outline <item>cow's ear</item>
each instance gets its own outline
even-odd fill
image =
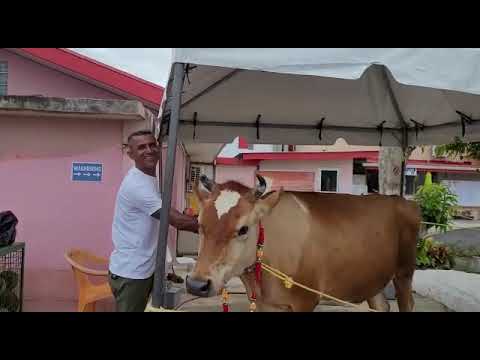
[[[283,193],[283,188],[281,188],[277,191],[272,191],[264,195],[259,199],[255,203],[254,211],[260,219],[261,218],[270,212],[278,203]]]

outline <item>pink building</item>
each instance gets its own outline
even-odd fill
[[[287,190],[329,192],[349,193],[358,195],[378,192],[378,150],[337,151],[332,147],[330,151],[305,152],[306,151],[268,152],[257,151],[245,152],[244,147],[234,158],[220,157],[216,159],[215,173],[217,182],[238,179],[246,185],[253,186],[256,171],[264,176],[272,189],[282,187]],[[410,158],[407,162],[404,187],[406,197],[412,197],[415,193],[419,186],[423,184],[426,172],[432,173],[434,181],[445,183],[458,195],[460,206],[473,212],[475,217],[479,217],[480,197],[475,195],[480,188],[480,175],[478,166],[469,161],[453,161],[445,159],[422,159]]]
[[[64,259],[64,251],[71,247],[87,249],[99,255],[108,256],[112,250],[111,237],[111,225],[116,192],[125,172],[133,165],[124,152],[122,145],[129,133],[137,129],[154,128],[163,88],[68,50],[55,48],[0,49],[0,211],[11,210],[18,216],[17,241],[26,243],[24,298],[24,311],[36,311],[75,310],[76,286],[71,269]],[[172,205],[182,211],[185,204],[185,152],[180,145],[177,151],[176,175]],[[102,165],[101,181],[73,181],[73,163],[96,163]],[[175,250],[176,233],[171,228],[170,247]]]

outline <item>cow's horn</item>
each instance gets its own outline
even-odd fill
[[[206,175],[202,174],[199,179],[203,186],[207,191],[212,192],[213,188],[215,184],[212,180],[209,179]]]
[[[260,198],[264,193],[266,190],[267,185],[265,180],[262,176],[257,174],[256,176],[259,182],[255,190],[255,196],[256,198]]]

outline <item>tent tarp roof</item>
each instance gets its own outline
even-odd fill
[[[462,124],[460,112],[464,114],[465,140],[480,140],[480,123],[469,120],[480,118],[480,49],[245,49],[204,49],[182,48],[173,50],[172,62],[188,63],[188,75],[184,83],[180,120],[180,135],[183,142],[228,143],[237,136],[242,136],[250,143],[287,144],[333,144],[340,136],[350,144],[369,145],[402,145],[402,127],[408,126],[408,145],[450,143],[455,136],[462,136]],[[163,104],[164,115],[169,113],[169,101]],[[172,74],[167,89],[167,99],[171,90]]]

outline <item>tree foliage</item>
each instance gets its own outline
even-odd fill
[[[463,142],[459,137],[455,137],[454,143],[437,146],[435,149],[435,155],[439,157],[446,156],[459,156],[461,159],[466,158],[480,160],[480,142]]]

